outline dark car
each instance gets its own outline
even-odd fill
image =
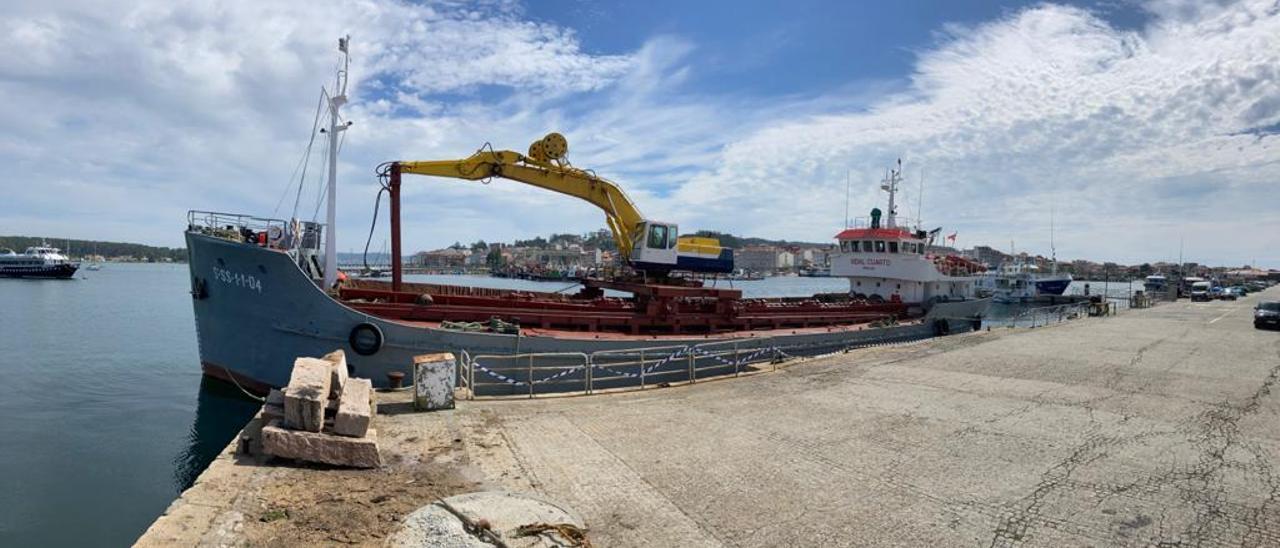
[[[1255,306],[1254,315],[1254,322],[1255,328],[1261,329],[1266,327],[1275,328],[1280,328],[1280,302],[1273,301],[1261,302]]]

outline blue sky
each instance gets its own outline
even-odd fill
[[[1174,259],[1181,239],[1190,261],[1280,266],[1277,129],[1280,125],[1280,12],[1273,1],[1120,0],[1067,3],[987,2],[581,2],[322,0],[298,5],[233,1],[204,5],[147,0],[116,4],[17,0],[0,15],[0,47],[19,54],[0,59],[0,113],[14,125],[0,137],[0,161],[9,172],[0,181],[0,233],[115,239],[179,246],[185,211],[196,208],[284,216],[294,214],[291,175],[307,139],[319,87],[331,78],[336,35],[353,35],[352,122],[340,163],[339,248],[362,246],[376,190],[372,169],[385,160],[463,158],[483,144],[520,151],[549,130],[567,135],[571,161],[619,182],[650,217],[679,222],[685,231],[705,228],[766,237],[826,241],[843,225],[845,177],[852,181],[852,216],[884,203],[876,184],[888,164],[902,157],[907,179],[903,212],[960,234],[959,243],[1049,252],[1049,212],[1054,211],[1058,256],[1134,263]],[[411,251],[479,239],[504,240],[554,232],[584,232],[602,226],[602,216],[588,205],[506,181],[483,185],[422,178],[407,182],[405,231]],[[308,219],[316,211],[317,179],[309,176],[297,215]]]
[[[602,3],[568,0],[531,3],[525,12],[532,18],[575,29],[585,51],[610,54],[632,52],[657,35],[684,36],[696,43],[700,59],[689,83],[693,90],[710,93],[742,93],[765,96],[822,93],[868,81],[901,81],[911,74],[917,52],[932,47],[945,25],[973,25],[1012,14],[1041,2],[981,1],[845,2],[796,1],[785,2],[679,1]],[[1147,17],[1136,3],[1068,2],[1091,9],[1116,26],[1131,26]]]

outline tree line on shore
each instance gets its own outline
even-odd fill
[[[162,261],[185,262],[187,258],[186,248],[174,248],[150,246],[142,244],[132,243],[24,236],[0,236],[0,250],[7,249],[20,253],[30,247],[46,245],[60,249],[65,254],[72,257],[82,257],[88,255],[100,255],[106,258],[130,257],[134,260],[145,262],[153,262]]]

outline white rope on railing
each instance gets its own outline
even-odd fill
[[[889,340],[821,342],[800,343],[778,346],[769,338],[751,339],[749,348],[742,348],[736,343],[731,348],[728,342],[713,342],[697,345],[664,347],[673,350],[660,359],[650,361],[644,354],[656,354],[657,348],[640,348],[616,350],[602,350],[588,354],[570,353],[537,353],[513,355],[464,356],[470,376],[469,387],[474,393],[486,385],[500,384],[514,388],[527,387],[532,398],[535,394],[534,386],[553,382],[585,370],[584,389],[589,394],[594,388],[595,370],[615,375],[604,379],[643,379],[681,359],[690,359],[689,375],[691,381],[700,372],[710,368],[733,367],[735,375],[744,367],[768,361],[773,362],[800,359],[812,359],[844,353],[854,349],[912,344],[931,339],[933,335],[917,335],[900,336]],[[521,380],[498,371],[509,369],[485,367],[480,361],[487,359],[530,359],[545,358],[553,356],[580,356],[584,363],[574,366],[529,366],[526,380]],[[618,370],[619,365],[604,365],[600,363],[604,357],[637,356],[640,360],[625,365],[636,368],[636,372]],[[473,375],[476,370],[499,382],[495,383],[476,382]],[[555,374],[539,379],[533,379],[535,370],[544,372],[550,369],[560,369]],[[696,362],[707,360],[715,364],[698,366]],[[659,375],[682,372],[681,370],[660,371]],[[972,321],[974,318],[956,318],[963,321]],[[832,349],[825,352],[816,351],[822,349]],[[642,383],[633,387],[641,389]]]

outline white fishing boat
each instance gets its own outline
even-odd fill
[[[979,283],[979,288],[993,296],[996,301],[1005,303],[1034,301],[1039,298],[1063,295],[1073,279],[1070,274],[1060,274],[1055,271],[1048,273],[1042,273],[1040,267],[1023,256],[1003,264],[998,268],[983,275]]]

